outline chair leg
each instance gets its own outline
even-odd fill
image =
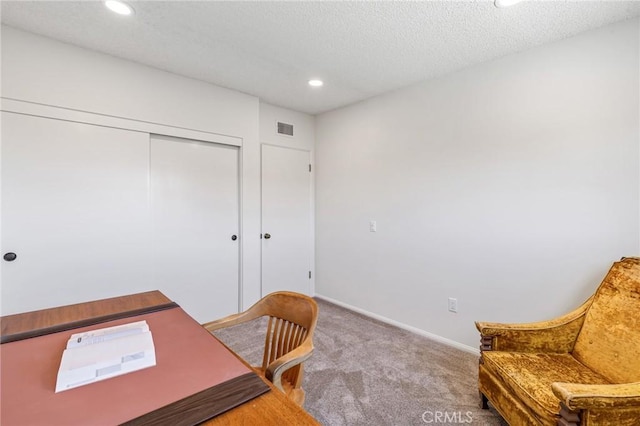
[[[579,413],[571,410],[562,402],[560,404],[561,408],[557,422],[557,426],[576,426],[580,425],[581,421]]]
[[[489,408],[488,405],[488,400],[486,396],[481,392],[479,393],[480,399],[480,407],[485,410]]]

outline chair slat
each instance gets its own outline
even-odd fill
[[[289,352],[297,347],[296,341],[298,332],[300,327],[296,324],[292,324],[292,329],[289,337],[289,341],[287,347],[287,352]]]
[[[278,358],[284,355],[284,350],[285,350],[284,346],[284,342],[286,338],[288,323],[287,321],[283,319],[281,324],[280,333],[278,341]]]
[[[283,354],[288,354],[291,350],[291,334],[293,330],[295,330],[296,325],[294,323],[287,321],[287,332],[282,342],[282,350]]]

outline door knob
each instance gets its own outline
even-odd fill
[[[9,253],[5,253],[3,257],[4,260],[9,262],[14,261],[17,257],[17,255],[16,254],[12,252],[7,252]]]
[[[272,236],[268,233],[265,233],[264,236],[265,239],[270,239],[271,237]]]
[[[232,241],[236,241],[238,237],[236,236],[238,235],[232,235],[231,238]]]

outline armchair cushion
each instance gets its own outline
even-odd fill
[[[577,339],[573,352],[576,359],[593,370],[597,371],[613,383],[627,383],[640,381],[640,317],[638,309],[640,305],[640,268],[630,259],[625,262],[620,262],[618,266],[610,270],[597,292],[591,306],[586,315],[584,324]]]
[[[581,364],[568,354],[544,353],[526,353],[492,351],[482,353],[485,366],[496,374],[505,386],[527,406],[534,411],[537,417],[542,419],[556,416],[560,409],[559,401],[552,391],[550,383],[561,381],[574,383],[593,384],[609,383],[606,379]]]

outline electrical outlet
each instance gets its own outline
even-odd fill
[[[370,232],[377,232],[377,224],[375,220],[370,220],[369,226]]]
[[[448,298],[448,309],[450,312],[457,313],[458,309],[458,305],[457,300],[456,298],[450,298],[452,297]]]

